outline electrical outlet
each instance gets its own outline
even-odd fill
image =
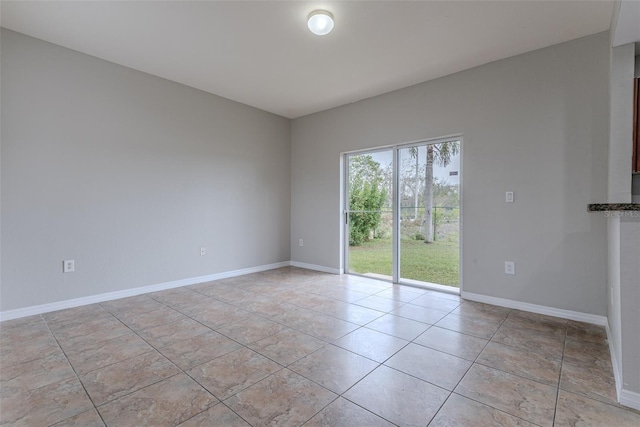
[[[63,273],[75,272],[75,260],[64,260],[63,263]]]
[[[303,243],[303,239],[299,239],[299,246],[302,247],[304,242]]]
[[[512,191],[507,191],[505,194],[505,202],[508,203],[513,203],[514,201],[514,192]]]
[[[505,270],[505,274],[511,275],[515,275],[515,262],[511,261],[505,261],[504,270]]]
[[[202,256],[206,255],[206,249],[205,247],[201,247],[200,250],[200,255]]]

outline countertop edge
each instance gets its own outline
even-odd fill
[[[640,211],[640,203],[601,203],[599,204],[588,204],[588,212],[618,211]]]

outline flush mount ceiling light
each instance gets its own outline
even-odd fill
[[[309,14],[308,21],[308,27],[311,32],[317,35],[325,35],[331,32],[334,26],[333,16],[330,12],[322,10],[315,10]]]

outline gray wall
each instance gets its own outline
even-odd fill
[[[2,138],[1,155],[2,262],[1,311],[290,260],[290,120],[250,107],[3,29],[1,41]],[[76,273],[62,274],[62,259],[76,259]],[[201,246],[208,248],[207,256],[199,256]]]
[[[606,316],[607,239],[605,216],[587,213],[587,204],[607,200],[607,170],[609,46],[608,32],[521,55],[408,88],[294,120],[292,126],[292,261],[341,268],[340,161],[342,152],[462,133],[463,137],[463,289],[469,292]],[[504,276],[504,260],[516,260],[517,276]],[[516,204],[504,204],[504,193],[507,189],[515,192]],[[306,239],[303,247],[296,246],[299,238]]]
[[[633,100],[634,44],[629,44],[611,48],[610,97],[610,136],[608,140],[609,159],[608,164],[608,202],[631,202],[631,185],[632,177],[630,161],[632,154],[632,122]],[[608,217],[608,299],[608,316],[611,333],[611,340],[617,367],[621,368],[623,347],[621,310],[622,304],[621,259],[621,240],[620,219],[616,217]]]
[[[640,280],[640,265],[638,261],[640,253],[640,219],[635,212],[626,212],[627,215],[620,218],[620,277],[621,285],[620,294],[621,336],[622,350],[621,354],[622,380],[622,389],[636,393],[640,393],[640,333],[638,333],[638,325],[640,325]]]
[[[632,170],[630,166],[630,159],[632,158],[633,98],[634,56],[635,50],[633,42],[622,46],[611,48],[610,85],[610,126],[608,176],[608,202],[613,203],[631,203]]]
[[[640,203],[640,173],[638,173],[632,176],[632,202]],[[634,77],[640,77],[640,54],[635,57],[635,68]]]

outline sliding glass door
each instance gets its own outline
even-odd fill
[[[346,155],[345,218],[347,222],[345,239],[347,272],[385,279],[403,283],[435,287],[441,286],[458,287],[460,274],[460,158],[461,138],[448,139],[394,147],[390,149]]]
[[[393,150],[384,150],[372,152],[346,155],[346,220],[347,258],[348,272],[392,280],[393,270]]]

